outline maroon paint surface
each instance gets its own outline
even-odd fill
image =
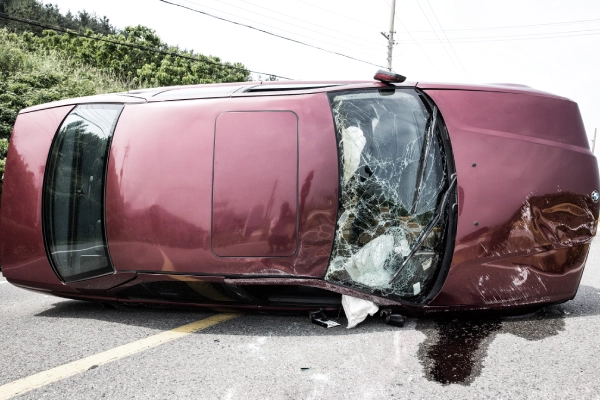
[[[321,277],[325,274],[333,240],[337,205],[338,171],[337,146],[331,113],[326,95],[321,93],[295,96],[266,96],[258,98],[210,99],[125,106],[114,134],[108,170],[106,199],[107,235],[112,260],[117,271],[146,271],[225,275],[291,275]],[[211,216],[213,165],[213,146],[215,138],[215,121],[222,112],[264,111],[292,113],[298,115],[298,244],[294,255],[259,257],[218,257],[211,249]],[[244,201],[254,197],[246,185],[238,187],[229,183],[229,196],[236,199],[236,213],[241,221],[246,222],[259,203],[268,210],[270,195],[262,194],[251,201]],[[275,165],[288,165],[290,156],[287,151],[283,153],[271,152]],[[252,160],[231,160],[236,163],[243,161],[252,164]]]
[[[73,107],[67,106],[19,115],[17,119],[11,139],[5,171],[0,218],[0,257],[3,275],[12,282],[17,281],[24,285],[67,291],[73,290],[61,282],[53,271],[46,256],[42,232],[42,188],[47,157],[54,135],[62,121]]]
[[[297,251],[297,212],[298,194],[297,175],[298,153],[298,117],[291,111],[259,111],[255,112],[229,112],[218,115],[216,122],[214,158],[211,244],[215,255],[228,257],[291,256]]]
[[[595,232],[598,206],[590,201],[590,193],[599,187],[598,170],[595,158],[589,149],[577,105],[567,100],[548,96],[477,91],[427,90],[439,108],[445,120],[452,144],[457,172],[459,212],[455,249],[448,277],[441,291],[430,305],[460,305],[499,306],[562,300],[572,297],[577,289],[590,242]],[[563,265],[561,269],[550,267],[556,264]],[[582,223],[585,229],[578,230]]]
[[[311,278],[322,278],[326,270],[334,234],[337,206],[338,170],[337,147],[327,95],[310,90],[283,96],[274,92],[235,93],[232,98],[166,101],[151,97],[159,90],[155,89],[130,96],[98,96],[79,100],[85,102],[127,102],[114,134],[109,161],[106,194],[106,224],[110,255],[118,274],[69,285],[61,284],[47,261],[42,239],[41,208],[43,173],[52,138],[66,115],[78,99],[34,107],[19,115],[9,150],[0,218],[0,256],[4,274],[10,282],[68,297],[105,301],[121,289],[144,281],[193,279],[177,274],[208,275],[199,280],[243,284],[297,284],[319,287],[364,298],[371,296]],[[456,164],[459,208],[456,245],[448,277],[438,296],[423,310],[497,308],[566,300],[575,295],[596,225],[598,206],[590,201],[590,193],[600,186],[596,158],[591,154],[576,103],[556,96],[520,87],[420,84],[438,105],[447,125]],[[232,234],[242,228],[242,242],[227,239],[214,253],[213,190],[215,123],[221,113],[256,112],[297,114],[298,178],[284,192],[298,202],[289,201],[291,212],[297,215],[295,252],[282,245],[271,254],[267,234],[244,235],[261,208],[268,209],[273,195],[264,192],[291,162],[292,147],[279,151],[258,142],[236,150],[226,146],[223,155],[258,179],[229,172],[216,180],[224,184],[216,193],[235,205],[236,224],[230,226]],[[354,83],[337,89],[385,86],[379,83]],[[278,193],[271,209],[286,201]],[[267,164],[257,164],[250,155],[269,160]],[[379,299],[384,303],[413,307],[387,299]],[[235,145],[234,134],[225,141]],[[241,243],[250,251],[238,251]],[[269,168],[266,178],[259,173]]]
[[[68,106],[72,106],[80,104],[105,103],[121,104],[134,103],[142,103],[146,101],[142,98],[123,93],[121,94],[108,94],[88,96],[78,98],[66,99],[34,106],[26,108],[20,111],[20,114],[60,107]]]

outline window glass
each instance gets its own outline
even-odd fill
[[[47,165],[43,204],[45,238],[51,261],[55,270],[64,281],[75,281],[105,274],[114,271],[109,260],[104,227],[104,184],[110,140],[115,124],[123,106],[111,104],[78,105],[65,119],[54,140]]]
[[[438,114],[414,89],[396,89],[349,91],[329,94],[339,142],[341,171],[340,182],[341,190],[337,232],[331,262],[326,275],[327,280],[361,289],[378,295],[413,299],[425,296],[433,285],[441,260],[443,246],[446,203],[443,199],[449,185],[446,173],[444,153],[440,141],[442,123]]]

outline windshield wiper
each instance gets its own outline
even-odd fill
[[[413,202],[410,212],[411,214],[415,214],[421,196],[423,183],[425,177],[425,173],[427,165],[427,159],[428,159],[433,138],[437,123],[437,108],[438,107],[434,106],[432,116],[432,121],[426,136],[419,164],[419,169],[417,173],[417,179],[415,187],[415,191],[414,195]]]
[[[454,174],[448,188],[445,193],[433,217],[417,238],[411,250],[402,263],[389,282],[389,284],[393,283],[399,274],[418,250],[422,244],[437,224],[443,214],[447,204],[453,191],[453,189],[456,183],[456,174]]]

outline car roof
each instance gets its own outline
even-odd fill
[[[126,92],[82,97],[57,101],[34,106],[21,110],[22,113],[69,105],[99,103],[139,103],[214,98],[284,95],[292,95],[369,88],[402,87],[417,87],[424,90],[456,90],[518,93],[563,99],[565,98],[518,84],[471,84],[424,82],[407,82],[390,84],[374,80],[354,81],[349,80],[348,81],[275,81],[243,82],[173,86],[134,90]]]

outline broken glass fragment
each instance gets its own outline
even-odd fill
[[[447,198],[453,189],[448,177],[444,149],[441,143],[443,124],[436,108],[416,90],[406,88],[335,92],[329,95],[339,143],[341,191],[337,230],[330,264],[325,279],[329,281],[366,291],[380,296],[413,299],[424,296],[430,291],[440,267],[444,246]]]

